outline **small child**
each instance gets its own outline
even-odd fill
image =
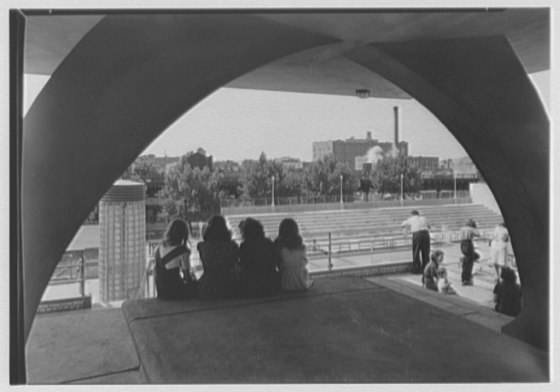
[[[447,270],[445,267],[441,266],[437,269],[437,289],[439,293],[448,294],[453,294],[455,293],[448,280],[447,275]]]
[[[446,294],[450,294],[454,293],[447,278],[447,269],[442,266],[444,258],[444,252],[440,250],[435,250],[431,256],[431,260],[426,267],[424,271],[424,285],[426,288]]]

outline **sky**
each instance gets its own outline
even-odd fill
[[[152,154],[159,156],[179,156],[202,147],[217,160],[230,160],[257,159],[263,151],[269,159],[289,156],[308,161],[312,161],[312,142],[319,141],[366,137],[366,132],[372,131],[372,138],[382,141],[394,141],[394,106],[399,106],[399,139],[409,142],[409,155],[420,156],[436,156],[442,159],[466,157],[466,153],[449,131],[426,109],[415,100],[403,100],[351,97],[222,88],[202,101],[179,119],[160,135],[141,155]],[[33,100],[47,81],[49,77],[34,75],[24,75],[24,111],[26,112]],[[530,75],[548,110],[549,100],[550,71]]]

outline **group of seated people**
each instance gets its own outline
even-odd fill
[[[257,220],[249,217],[238,224],[243,240],[240,246],[235,242],[223,216],[217,214],[209,220],[203,231],[203,240],[196,245],[203,268],[203,275],[197,280],[190,264],[191,251],[187,245],[189,233],[188,226],[184,220],[176,219],[169,224],[155,253],[155,282],[158,299],[172,299],[201,298],[208,299],[231,298],[237,296],[268,296],[282,291],[307,290],[312,284],[307,269],[306,249],[295,220],[287,218],[280,223],[278,236],[274,242],[265,236],[262,224]]]
[[[522,296],[521,287],[516,281],[517,279],[514,270],[507,266],[500,269],[500,278],[493,290],[494,309],[501,313],[512,316],[517,316],[521,310],[522,302]],[[426,288],[446,294],[454,294],[455,292],[451,286],[447,276],[447,269],[443,266],[444,252],[440,250],[435,250],[431,255],[430,262],[426,265],[423,275],[423,283]]]

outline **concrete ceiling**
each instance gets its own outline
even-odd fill
[[[550,69],[550,10],[546,8],[519,8],[482,10],[477,9],[455,10],[377,10],[373,9],[347,12],[331,11],[315,11],[279,13],[253,13],[254,16],[340,40],[338,44],[318,48],[281,59],[253,71],[229,83],[226,87],[343,95],[355,95],[355,89],[370,89],[372,97],[387,98],[410,98],[405,92],[376,74],[345,57],[344,53],[360,45],[390,42],[404,42],[454,38],[464,38],[503,35],[507,37],[527,72],[532,73]],[[26,73],[50,75],[83,36],[103,18],[101,14],[75,15],[63,15],[27,14],[27,22],[24,69]]]

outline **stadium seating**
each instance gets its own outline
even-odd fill
[[[266,235],[273,239],[277,236],[279,224],[283,218],[290,217],[296,220],[300,228],[301,235],[308,244],[314,241],[322,241],[330,232],[333,239],[384,238],[389,238],[393,236],[402,236],[402,231],[401,223],[410,216],[410,212],[415,207],[393,207],[391,208],[378,208],[351,210],[318,211],[299,213],[275,213],[252,215],[253,218],[257,219],[263,224]],[[501,216],[482,205],[476,204],[449,204],[451,205],[425,206],[419,208],[421,214],[429,219],[432,226],[431,233],[457,232],[468,219],[474,219],[482,232],[487,232],[493,229],[502,220]],[[238,223],[248,216],[231,215],[226,217],[235,235],[239,239]]]

